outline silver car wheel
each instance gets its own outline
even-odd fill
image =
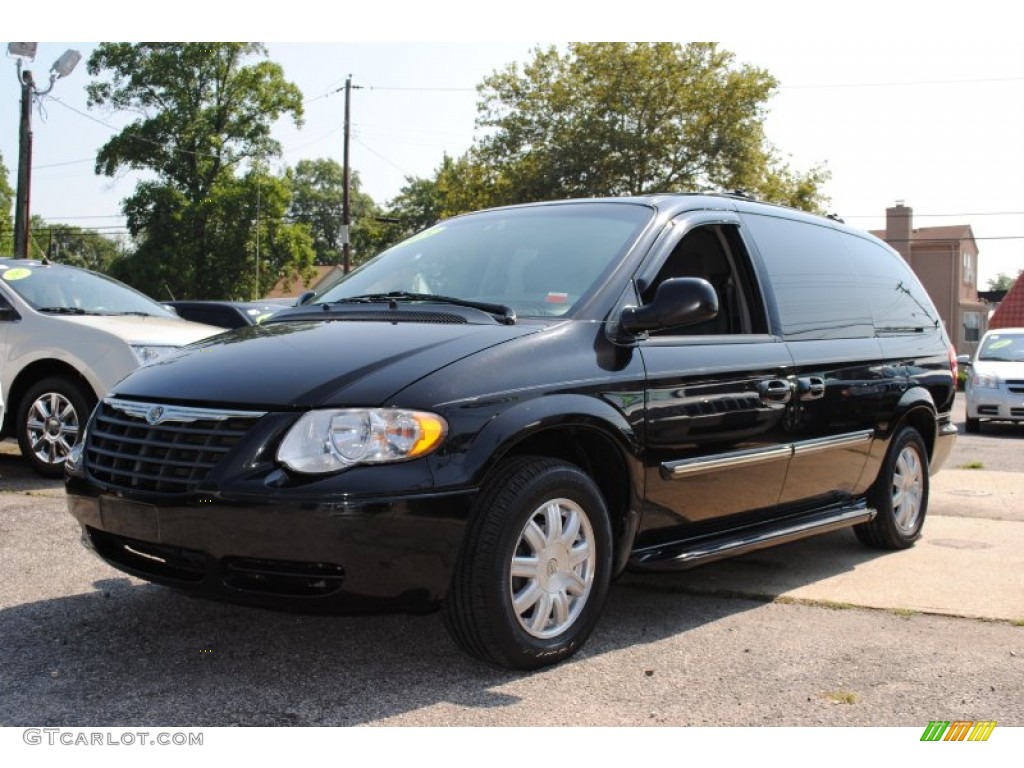
[[[38,460],[48,465],[58,465],[63,463],[78,437],[80,429],[80,417],[71,401],[59,392],[47,392],[40,395],[29,407],[26,425],[31,451]]]
[[[592,591],[597,557],[594,532],[586,512],[576,503],[564,497],[546,501],[531,514],[521,532],[510,567],[510,599],[520,626],[530,635],[539,639],[553,638],[565,632],[579,617]]]
[[[909,444],[904,446],[897,458],[892,483],[892,505],[896,527],[905,535],[912,534],[916,529],[921,512],[925,483],[923,463],[919,454],[914,445]]]

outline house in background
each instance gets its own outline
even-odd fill
[[[871,232],[900,253],[921,281],[936,307],[957,352],[961,354],[973,354],[987,327],[988,306],[979,298],[977,287],[978,249],[970,225],[961,225],[913,228],[913,209],[898,201],[895,206],[886,209],[886,230]]]
[[[302,279],[297,274],[281,278],[264,298],[273,299],[296,297],[309,290],[320,292],[344,274],[343,268],[339,265],[314,266],[315,276],[308,282]]]

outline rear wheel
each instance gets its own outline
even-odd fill
[[[590,477],[574,465],[551,459],[523,457],[508,461],[482,490],[443,611],[446,624],[455,641],[473,656],[496,665],[519,669],[532,669],[555,663],[576,652],[592,631],[602,611],[610,580],[612,539],[608,514],[602,495]]]
[[[876,517],[870,522],[855,526],[855,534],[865,545],[885,549],[908,549],[920,536],[927,509],[929,486],[928,454],[923,439],[916,429],[906,426],[895,437],[890,447],[880,473],[868,496],[869,503],[878,511]]]
[[[65,377],[49,377],[38,382],[28,389],[21,401],[17,414],[17,434],[21,452],[35,471],[42,476],[54,478],[62,476],[65,459],[81,433],[90,411],[92,398],[77,382]]]

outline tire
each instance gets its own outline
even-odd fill
[[[928,453],[923,439],[914,427],[905,427],[895,437],[887,454],[880,473],[868,495],[869,504],[877,510],[877,515],[872,521],[855,526],[854,530],[859,540],[868,546],[881,549],[898,550],[911,547],[920,536],[927,510],[929,491]]]
[[[473,657],[498,666],[526,670],[554,664],[572,655],[582,646],[599,619],[608,590],[612,561],[612,537],[608,512],[600,491],[588,475],[570,463],[538,457],[521,457],[507,461],[481,491],[443,609],[445,623],[454,640]],[[564,541],[566,523],[575,532],[571,542]]]
[[[966,417],[965,422],[965,431],[972,434],[980,432],[980,419],[976,418]]]
[[[16,417],[16,431],[21,452],[35,472],[45,477],[54,478],[63,476],[65,458],[84,428],[94,400],[79,384],[69,378],[57,376],[44,379],[31,386],[22,398]]]

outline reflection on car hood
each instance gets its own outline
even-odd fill
[[[539,331],[541,326],[366,322],[287,322],[239,329],[199,344],[189,350],[141,368],[115,387],[113,395],[144,400],[185,402],[202,405],[302,407],[356,405],[369,406],[386,404],[397,392],[434,371],[485,348]]]
[[[113,334],[131,344],[144,345],[164,345],[183,346],[222,332],[222,328],[187,321],[177,318],[131,315],[63,315],[40,313],[45,316],[62,321],[90,327]]]
[[[997,376],[1002,379],[1024,379],[1024,362],[985,361],[979,360],[973,364],[973,374],[984,375]]]

